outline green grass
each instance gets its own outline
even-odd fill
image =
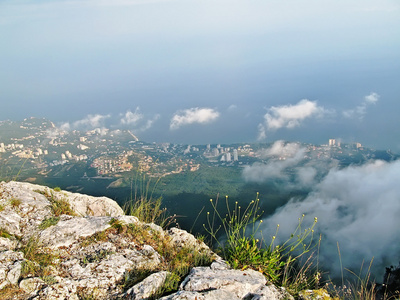
[[[54,195],[53,191],[46,189],[44,190],[36,190],[34,191],[43,195],[49,200],[52,213],[55,217],[58,217],[64,214],[74,216],[78,215],[71,209],[69,202],[65,199],[57,199]]]
[[[343,275],[343,267],[342,270],[342,283],[340,286],[336,286],[335,284],[330,281],[326,284],[328,290],[334,297],[339,299],[362,300],[376,300],[378,293],[377,285],[375,281],[371,280],[371,269],[373,260],[372,258],[366,271],[364,271],[364,261],[361,265],[360,269],[357,273],[351,270],[345,268],[344,270],[351,274],[351,278],[345,281]],[[379,299],[384,300],[391,300],[400,299],[398,294],[396,295],[389,295],[386,290],[383,294],[381,294]],[[338,252],[341,265],[341,257],[340,250],[338,244]]]
[[[6,229],[2,228],[0,228],[0,237],[7,238],[11,238],[12,236]]]
[[[23,202],[19,199],[15,198],[12,198],[8,201],[10,201],[10,205],[14,208],[18,208],[21,204]]]
[[[154,185],[151,192],[150,191],[151,180],[146,180],[145,175],[137,174],[137,177],[135,181],[135,185],[134,194],[131,195],[131,200],[126,202],[123,207],[125,214],[135,216],[142,222],[147,223],[153,223],[158,225],[163,228],[167,228],[176,223],[176,215],[171,216],[168,214],[167,209],[162,207],[162,197],[153,198],[153,193],[160,179],[157,180]]]
[[[183,279],[193,267],[201,265],[210,265],[213,259],[210,253],[202,251],[189,247],[177,247],[168,236],[161,236],[159,232],[152,229],[148,225],[142,224],[127,224],[119,220],[112,218],[109,223],[111,227],[90,237],[82,239],[81,244],[84,247],[99,241],[104,241],[108,240],[110,235],[118,234],[122,238],[126,240],[140,248],[145,245],[149,245],[158,253],[163,257],[162,263],[156,266],[150,266],[142,268],[134,268],[130,271],[126,273],[124,281],[121,284],[123,289],[127,290],[134,285],[153,273],[161,271],[167,271],[171,272],[164,284],[159,290],[155,292],[154,297],[156,298],[167,292],[176,291],[180,283]],[[125,247],[125,244],[121,245],[116,244],[116,247]],[[85,259],[89,262],[89,257]]]
[[[42,230],[43,230],[49,227],[57,224],[60,219],[60,217],[49,217],[44,219],[39,226],[39,229]]]
[[[50,272],[49,267],[56,265],[54,262],[57,257],[50,249],[46,249],[42,247],[37,236],[32,236],[17,250],[23,252],[25,260],[23,263],[22,272],[22,277],[34,276],[35,277],[43,277],[51,275]]]
[[[298,226],[290,237],[282,245],[275,245],[276,234],[278,233],[279,225],[277,226],[276,233],[268,244],[263,238],[260,228],[262,223],[259,205],[258,193],[256,199],[251,202],[247,207],[242,208],[237,201],[232,209],[229,204],[227,195],[225,200],[226,208],[228,213],[224,216],[220,214],[217,208],[218,204],[218,197],[216,201],[210,200],[214,211],[207,213],[207,224],[204,224],[204,228],[212,238],[212,242],[218,245],[217,250],[226,261],[235,269],[245,269],[249,268],[262,272],[270,281],[279,286],[283,286],[292,294],[296,295],[301,289],[308,288],[314,288],[318,283],[318,271],[313,266],[312,254],[303,262],[301,259],[317,245],[313,238],[314,228],[317,222],[316,218],[310,227],[303,229],[302,225],[304,218],[304,214],[299,220]],[[219,238],[222,232],[224,239]],[[222,224],[218,226],[215,224]]]

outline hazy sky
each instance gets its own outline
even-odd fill
[[[389,148],[400,154],[400,0],[328,0],[324,1],[266,0],[239,1],[201,0],[123,0],[35,1],[1,0],[0,5],[0,119],[20,120],[31,116],[48,118],[66,129],[100,127],[132,129],[142,140],[187,143],[222,143],[283,140],[326,143],[329,138],[340,138],[345,142],[359,142],[373,148]]]

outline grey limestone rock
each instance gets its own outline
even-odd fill
[[[173,228],[165,231],[158,225],[141,223],[136,217],[126,216],[116,202],[105,197],[94,197],[61,191],[57,192],[42,186],[11,181],[0,183],[0,227],[6,234],[0,240],[0,289],[8,285],[18,286],[30,299],[41,300],[66,299],[71,300],[86,299],[145,299],[151,297],[168,279],[168,272],[162,267],[166,261],[161,245],[167,245],[178,249],[187,248],[212,256],[214,260],[210,267],[194,267],[181,284],[178,291],[161,299],[215,300],[228,299],[257,300],[290,298],[283,290],[267,284],[265,277],[261,273],[251,270],[234,270],[203,243],[184,230]],[[42,252],[55,254],[52,263],[46,267],[46,276],[40,278],[33,271],[29,276],[21,271],[25,260],[22,252],[18,252],[32,237],[37,238],[36,243]],[[50,204],[55,199],[67,201],[75,214],[58,216],[55,222],[44,229],[41,225],[44,220],[51,218],[55,219]],[[146,270],[150,275],[129,289],[123,285],[139,270]]]
[[[10,250],[8,251],[0,252],[0,290],[7,285],[11,284],[15,285],[17,284],[21,274],[23,258],[23,253],[19,252],[15,252]]]
[[[165,282],[169,273],[169,272],[165,271],[152,274],[146,278],[141,282],[135,285],[127,291],[125,295],[124,294],[124,299],[138,300],[141,299],[147,299],[154,295],[162,286]]]
[[[44,230],[40,233],[40,239],[44,246],[53,248],[66,247],[76,242],[79,238],[83,237],[87,237],[99,232],[103,231],[111,226],[109,223],[112,217],[77,217],[65,216],[55,225],[48,228]]]
[[[38,292],[41,288],[45,286],[45,282],[41,279],[37,277],[32,277],[34,278],[29,278],[21,280],[21,281],[19,284],[20,289],[31,296],[31,297],[36,296]]]

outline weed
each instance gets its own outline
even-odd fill
[[[144,268],[140,268],[138,269],[134,269],[129,272],[126,273],[124,279],[124,290],[128,290],[131,287],[140,282],[146,278],[154,272],[155,271]]]
[[[375,282],[371,281],[371,274],[370,272],[373,261],[372,258],[366,272],[363,271],[364,263],[362,263],[358,274],[353,271],[348,269],[344,269],[352,275],[354,279],[353,281],[348,280],[346,285],[343,278],[343,268],[342,271],[342,284],[339,288],[334,285],[331,281],[327,283],[327,287],[331,294],[335,295],[335,297],[342,299],[367,300],[375,300],[377,295],[377,286]],[[387,295],[386,294],[382,295],[382,300],[388,299]],[[338,248],[339,258],[341,262],[341,257],[340,250],[338,244]],[[365,273],[365,275],[362,274]]]
[[[24,253],[24,258],[26,259],[23,264],[22,273],[26,276],[30,274],[36,276],[42,277],[45,276],[50,275],[49,272],[48,267],[54,265],[54,261],[56,256],[46,249],[42,249],[38,237],[33,236],[28,239],[28,241],[18,250]]]
[[[53,190],[57,192],[61,192],[61,188],[59,187],[55,187]]]
[[[123,207],[125,214],[135,216],[141,221],[147,223],[153,223],[158,225],[164,228],[167,228],[171,225],[176,223],[176,215],[170,216],[168,214],[166,208],[162,208],[162,198],[153,198],[153,192],[150,192],[149,193],[151,181],[149,180],[146,181],[145,175],[142,175],[138,173],[136,177],[135,184],[135,191],[134,195],[131,195],[131,200],[126,202]],[[160,177],[153,186],[153,191],[157,185],[160,179]],[[140,184],[140,194],[139,196],[138,187]]]
[[[134,269],[127,273],[123,284],[124,290],[128,289],[151,274],[158,271],[167,271],[171,272],[163,287],[154,294],[159,296],[168,291],[176,290],[181,280],[189,272],[192,267],[202,265],[209,265],[212,260],[211,255],[193,248],[187,247],[177,247],[168,236],[161,237],[159,232],[151,230],[147,225],[128,224],[126,225],[115,219],[111,219],[110,225],[132,243],[139,246],[144,245],[151,245],[163,258],[163,262],[155,268],[150,268]],[[125,229],[120,230],[121,227]]]
[[[5,238],[11,238],[12,236],[6,229],[2,228],[0,228],[0,237]]]
[[[87,264],[95,262],[99,262],[114,252],[107,250],[102,249],[98,251],[97,251],[94,253],[87,256],[84,256],[80,261],[82,266],[85,267]]]
[[[316,217],[312,226],[303,230],[301,226],[304,218],[304,214],[299,220],[299,224],[288,240],[281,245],[274,246],[275,237],[278,232],[279,226],[278,224],[276,232],[269,244],[266,244],[263,238],[257,239],[261,232],[260,227],[262,223],[259,205],[258,192],[257,197],[243,210],[237,201],[233,209],[230,208],[227,195],[226,200],[227,213],[225,217],[221,216],[217,208],[218,202],[218,197],[215,203],[211,198],[211,202],[213,209],[213,214],[207,213],[207,225],[203,226],[217,244],[219,250],[226,261],[235,269],[244,269],[249,268],[257,270],[263,273],[269,280],[278,285],[282,285],[290,290],[294,294],[298,292],[297,288],[308,288],[310,283],[315,284],[304,277],[310,276],[309,272],[313,271],[310,264],[311,260],[306,260],[306,265],[301,265],[300,258],[311,250],[314,246],[313,239],[314,227],[317,221]],[[223,242],[216,236],[221,228],[227,239]],[[214,228],[217,221],[221,223],[220,227]],[[313,274],[314,278],[318,278],[318,274]]]
[[[95,289],[90,289],[90,290],[79,287],[77,289],[77,295],[79,300],[95,300],[99,299],[98,294],[98,289],[94,288]]]
[[[12,285],[8,285],[6,286],[0,290],[0,299],[28,299],[28,295],[21,289],[17,286]]]
[[[36,190],[34,191],[43,195],[49,200],[51,209],[53,214],[57,217],[64,214],[67,215],[76,216],[76,214],[71,208],[69,202],[65,199],[56,199],[52,191],[44,190]]]
[[[48,275],[46,276],[44,276],[41,278],[46,284],[51,285],[59,282],[58,281],[55,277],[56,276]]]
[[[107,239],[107,234],[106,230],[104,231],[98,232],[89,237],[83,239],[81,242],[82,247],[85,247],[91,244],[101,241],[106,241]]]
[[[18,178],[24,168],[25,163],[28,161],[28,157],[24,159],[19,159],[18,162],[14,163],[8,160],[4,161],[4,162],[1,167],[0,174],[0,180],[8,182],[14,180],[12,181],[17,181]],[[18,167],[18,165],[22,160],[22,164]]]
[[[60,218],[61,217],[49,217],[44,219],[39,226],[39,229],[42,230],[43,230],[51,226],[55,225],[59,222]]]
[[[5,209],[4,205],[1,205],[0,203],[0,212],[4,210]]]
[[[146,198],[142,197],[137,199],[129,201],[124,204],[123,209],[126,215],[130,215],[135,216],[141,221],[145,223],[153,223],[165,228],[169,227],[172,224],[176,223],[176,216],[168,216],[166,208],[162,208],[162,198],[152,199],[154,198]]]
[[[22,201],[19,199],[15,198],[11,198],[10,200],[10,204],[13,208],[17,208],[21,205]]]
[[[111,224],[111,227],[117,229],[118,233],[119,234],[123,233],[127,230],[127,226],[126,226],[125,222],[122,221],[114,218],[112,218],[109,223],[110,226]]]

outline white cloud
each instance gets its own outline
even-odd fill
[[[398,180],[400,173],[400,161],[389,162],[373,161],[360,166],[352,166],[342,169],[333,168],[320,183],[314,186],[314,190],[304,200],[292,199],[272,216],[266,219],[263,231],[267,233],[270,228],[275,228],[276,224],[280,224],[280,239],[284,240],[291,234],[298,224],[298,218],[304,213],[309,223],[318,216],[318,223],[316,228],[322,235],[322,240],[320,252],[320,261],[333,272],[333,276],[340,274],[336,244],[339,243],[344,268],[355,270],[359,269],[363,261],[369,262],[374,256],[373,272],[380,281],[385,266],[392,264],[396,266],[400,258],[400,245],[397,240],[400,233],[400,201],[400,187]],[[305,170],[302,179],[307,181],[312,174]]]
[[[233,104],[229,106],[227,110],[231,112],[232,111],[233,111],[237,109],[237,105]]]
[[[299,143],[285,143],[284,141],[280,140],[275,142],[274,143],[270,148],[260,150],[259,153],[262,158],[271,157],[271,156],[284,157],[295,157],[301,148]]]
[[[258,138],[256,138],[260,141],[265,140],[267,136],[265,126],[264,128],[263,124],[258,124]]]
[[[102,115],[98,114],[94,115],[89,114],[86,118],[78,121],[74,122],[74,127],[87,126],[94,128],[102,127],[105,119],[110,118],[110,115]]]
[[[353,119],[355,118],[361,120],[363,119],[366,114],[367,110],[367,106],[371,104],[376,104],[380,97],[380,95],[374,92],[372,92],[372,93],[364,97],[364,100],[361,105],[358,106],[353,109],[351,109],[343,111],[343,116],[347,118]]]
[[[194,108],[183,110],[176,112],[171,120],[170,127],[171,130],[175,130],[182,126],[191,124],[195,123],[204,124],[212,122],[216,120],[220,115],[220,113],[214,109],[208,108],[200,108],[196,107],[198,108]]]
[[[85,130],[97,128],[104,127],[104,124],[105,120],[111,117],[108,113],[108,115],[104,115],[96,114],[95,115],[89,114],[87,117],[81,120],[76,121],[71,124],[69,122],[63,123],[60,127],[61,130],[67,130],[65,131],[76,129],[83,129]]]
[[[140,108],[138,106],[135,111],[136,112],[131,112],[129,109],[121,119],[121,124],[126,125],[135,125],[144,118],[144,115],[140,112]]]
[[[289,179],[285,172],[288,168],[296,166],[299,162],[303,160],[306,149],[301,147],[296,143],[290,143],[286,144],[282,141],[277,141],[269,148],[260,150],[257,155],[261,158],[273,158],[265,163],[254,163],[253,165],[244,167],[242,175],[246,181],[262,183],[268,179],[274,178],[283,179]]]
[[[312,185],[316,183],[317,177],[324,175],[333,167],[336,166],[337,162],[329,160],[317,159],[311,159],[311,154],[307,148],[298,143],[286,143],[283,141],[276,141],[271,147],[259,150],[256,155],[265,161],[261,163],[259,162],[252,165],[245,166],[242,173],[243,178],[248,182],[253,182],[262,183],[271,179],[277,179],[285,181],[285,189],[300,188],[304,189],[309,189]]]
[[[137,107],[133,113],[130,109],[124,114],[119,115],[122,117],[120,121],[121,125],[129,126],[135,130],[137,132],[143,132],[151,128],[156,121],[160,118],[159,114],[154,115],[151,119],[146,117],[142,112],[141,112],[139,107]]]
[[[152,119],[147,120],[145,124],[141,127],[140,126],[139,131],[145,131],[151,128],[156,121],[160,118],[160,114],[156,114]]]
[[[259,128],[260,135],[258,136],[261,140],[263,131],[260,128],[263,129],[260,126],[264,127],[264,131],[269,130],[276,130],[282,128],[286,128],[291,129],[300,126],[302,121],[308,118],[315,116],[322,116],[326,111],[321,107],[317,105],[316,101],[312,101],[304,99],[294,105],[272,106],[264,116],[264,124],[260,124]]]
[[[380,96],[380,95],[376,94],[378,93],[372,92],[371,94],[364,97],[365,102],[368,103],[375,103],[379,100]]]

